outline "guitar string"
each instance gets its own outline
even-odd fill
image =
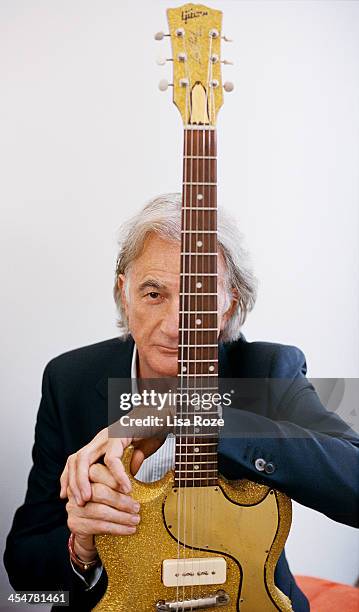
[[[189,261],[188,265],[189,271],[187,286],[188,290],[188,301],[189,321],[191,316],[192,308],[191,282],[192,274],[192,259],[191,238],[193,230],[193,215],[192,211],[194,207],[193,204],[193,160],[191,157],[190,168],[191,166],[189,191],[190,213],[190,230],[189,235],[186,239],[190,247],[189,252]],[[186,559],[187,553],[186,543],[187,523],[187,510],[190,509],[190,516],[193,517],[193,512],[191,512],[191,508],[187,508],[192,497],[189,491],[187,476],[188,472],[188,466],[189,462],[188,457],[188,450],[189,440],[188,431],[186,431],[186,451],[185,470],[184,474],[185,480],[185,502],[184,535],[184,556]],[[187,333],[188,339],[188,351],[187,355],[188,361],[188,365],[186,371],[187,378],[186,385],[188,389],[190,386],[190,375],[189,375],[191,352],[193,353],[191,343],[192,337],[189,324]],[[193,141],[194,129],[190,129],[190,133],[191,147],[190,145],[191,155],[193,155]],[[185,599],[185,585],[183,591],[183,602]],[[184,189],[188,189],[188,185],[186,185]],[[187,406],[187,415],[188,413],[188,404]],[[192,392],[191,387],[189,392]],[[194,450],[192,446],[192,451]]]
[[[185,453],[184,472],[182,465],[180,471],[183,478],[183,502],[184,506],[183,511],[183,558],[186,559],[186,538],[187,516],[188,496],[186,474],[187,476],[188,454],[188,438],[186,434],[185,439]],[[190,329],[191,308],[190,307],[191,302],[190,287],[188,292],[187,290],[191,277],[191,255],[188,262],[189,274],[187,278],[186,272],[188,256],[184,255],[183,284],[184,289],[183,308],[186,312],[186,330]],[[187,126],[189,125],[190,103],[190,93],[192,85],[187,62],[186,63],[186,75],[188,84],[186,90],[186,112],[187,112],[185,133],[186,141],[186,149],[188,153],[188,137],[190,134],[190,155],[192,155],[193,149],[193,129],[188,133]],[[192,199],[192,195],[193,169],[192,162],[189,163],[190,169],[189,212],[190,216],[189,225],[190,233],[185,232],[183,243],[185,247],[185,253],[191,250],[187,250],[187,236],[191,237],[192,233],[192,219],[193,215],[192,210],[193,206]],[[185,373],[186,375],[186,392],[189,386],[189,380],[190,354],[191,350],[190,343],[190,331],[186,331],[185,337],[187,338],[186,342],[187,360]],[[187,196],[188,184],[186,179],[184,188],[186,207],[184,211],[184,219],[185,217],[184,229],[188,228],[187,217]],[[185,585],[183,579],[182,592],[182,599],[185,600]],[[186,175],[188,175],[187,166],[187,156],[185,159]],[[184,50],[186,54],[186,42],[184,38]],[[183,416],[182,403],[181,405],[181,416]]]
[[[195,267],[194,284],[190,277],[189,283],[190,285],[190,291],[192,291],[192,284],[196,285],[193,287],[195,302],[194,314],[191,314],[193,322],[194,334],[194,374],[197,375],[197,343],[198,341],[196,321],[198,317],[198,304],[197,293],[198,271],[198,257],[197,253],[198,231],[198,211],[195,218],[195,233],[190,235],[189,240],[191,247],[191,252],[194,251],[195,255]],[[199,162],[198,158],[199,154],[199,138],[200,130],[195,130],[196,139],[195,150],[192,151],[192,160],[191,158],[192,168],[196,162],[196,187],[195,191],[196,195],[196,203],[198,204],[197,194],[198,196],[200,178],[199,173]],[[191,556],[194,560],[194,534],[195,512],[195,508],[191,507],[191,535],[192,547]],[[194,494],[195,480],[195,468],[194,470],[195,460],[194,455],[192,455],[192,462],[191,466],[192,472],[192,490]],[[193,600],[194,596],[194,561],[192,561],[192,571],[191,600]],[[193,422],[193,434],[192,441],[197,442],[195,427]],[[197,377],[194,375],[194,385],[197,381]],[[191,415],[194,420],[194,416],[192,413],[196,410],[191,410]],[[192,329],[192,324],[189,325]],[[197,161],[195,158],[197,155]],[[197,393],[197,388],[195,390]]]
[[[185,287],[186,283],[185,270],[185,254],[186,250],[185,243],[187,233],[184,231],[183,238],[181,236],[181,270],[184,274],[180,279],[180,293],[181,326],[180,369],[179,375],[180,389],[180,398],[182,398],[183,390],[183,376],[184,354],[185,335],[184,331],[185,325]],[[181,460],[182,458],[182,436],[178,434],[178,426],[176,426],[176,434],[175,448],[177,445],[177,455],[180,459],[177,472],[178,477],[177,516],[177,572],[176,601],[179,602],[179,580],[180,570],[179,572],[181,554],[180,537],[182,510],[181,472],[182,466]],[[187,230],[187,195],[186,191],[187,175],[187,162],[188,149],[186,126],[184,133],[184,156],[183,179],[184,183],[183,188],[183,194],[182,198],[183,202],[181,225],[184,230]],[[185,126],[189,123],[189,88],[187,88],[185,102]],[[183,414],[182,407],[182,399],[180,399],[180,418]],[[176,407],[176,414],[178,414],[178,398],[177,396]]]
[[[213,277],[216,281],[216,294],[214,297],[217,314],[215,319],[217,331],[216,333],[217,347],[215,354],[217,361],[213,363],[213,367],[217,362],[217,370],[216,385],[218,385],[218,321],[218,251],[217,234],[210,234],[211,250],[212,253],[216,253],[214,266],[217,276]],[[215,212],[213,213],[214,221],[213,227],[217,229],[218,224],[217,205],[217,160],[215,159],[214,164],[215,176],[211,176],[209,182],[213,180],[216,184],[213,189],[215,198],[214,197],[213,205]],[[213,155],[217,156],[217,152],[216,131],[214,130],[210,132],[210,147],[209,149],[211,157]],[[213,86],[210,90],[210,96],[211,118],[213,126],[215,125],[215,90]],[[211,503],[210,512],[210,519],[209,524],[212,525],[214,517],[214,509]],[[207,470],[209,469],[209,465],[215,465],[217,469],[216,476],[218,473],[218,454],[216,454],[216,464],[207,464]],[[210,61],[211,75],[211,81],[213,81],[213,65]],[[214,447],[217,452],[218,453],[218,447]],[[211,472],[207,471],[208,477]],[[209,187],[210,191],[212,191],[212,187]],[[209,160],[209,165],[211,164],[211,160]],[[218,443],[218,438],[215,439]]]
[[[212,144],[211,140],[212,132],[211,127],[213,124],[213,113],[210,82],[211,84],[213,63],[211,62],[213,38],[211,36],[210,38],[208,64],[207,89],[209,98],[208,103],[208,110],[210,123],[207,138],[207,150],[204,151],[204,155],[212,155]],[[212,510],[212,504],[207,504],[207,518],[206,523],[208,527],[212,524],[211,520]],[[212,179],[210,170],[211,160],[206,160],[207,170],[207,179],[205,179],[208,183],[212,183]],[[212,204],[211,193],[212,189],[209,185],[207,188],[207,205],[212,207],[213,203]],[[212,234],[207,235],[208,252],[213,253],[215,252],[212,247]],[[208,214],[208,227],[212,227],[213,214],[211,210]],[[206,469],[206,476],[207,488],[209,485],[209,480],[208,463],[207,464]],[[208,351],[209,356],[213,352],[213,348],[211,346]],[[212,268],[208,258],[208,266],[212,272]],[[207,386],[209,386],[209,379],[207,376]],[[208,445],[206,455],[208,461]],[[212,295],[208,300],[209,303],[212,299]],[[212,306],[209,310],[213,310]]]

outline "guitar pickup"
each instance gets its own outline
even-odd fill
[[[172,559],[164,560],[162,566],[162,578],[163,584],[167,587],[175,587],[204,585],[223,584],[226,580],[226,560],[222,557],[212,557],[200,558]]]
[[[223,590],[218,590],[217,592],[206,597],[172,601],[160,600],[156,605],[156,612],[168,612],[182,610],[191,610],[191,611],[224,606],[230,602],[230,596]]]

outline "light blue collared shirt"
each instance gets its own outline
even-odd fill
[[[174,434],[169,434],[160,448],[152,455],[146,459],[144,461],[136,475],[136,479],[142,482],[154,482],[165,476],[163,475],[174,467],[175,447],[175,438]],[[137,390],[137,347],[134,345],[131,368],[132,391],[134,394]]]

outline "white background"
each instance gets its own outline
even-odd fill
[[[180,118],[171,101],[171,92],[159,93],[157,83],[161,77],[171,79],[171,65],[161,68],[154,63],[158,53],[170,57],[169,39],[156,44],[152,33],[166,28],[165,9],[172,4],[158,0],[0,0],[0,160],[2,328],[2,507],[1,540],[8,532],[15,508],[22,502],[26,485],[42,372],[47,361],[60,352],[116,335],[112,288],[118,226],[151,196],[180,189],[182,133]],[[359,2],[338,1],[219,1],[210,5],[224,11],[224,32],[236,41],[223,46],[223,58],[236,61],[234,67],[224,67],[224,78],[235,81],[235,91],[227,96],[219,118],[219,201],[237,216],[261,283],[257,305],[243,331],[249,340],[260,339],[299,345],[307,356],[310,377],[354,377],[359,375],[358,190],[359,144]],[[294,522],[287,549],[292,571],[352,583],[358,570],[358,540],[355,530],[335,523],[315,512],[295,505]],[[6,594],[9,588],[3,574],[1,589]]]

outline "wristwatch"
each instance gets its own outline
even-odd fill
[[[71,533],[68,542],[68,548],[71,561],[84,572],[94,567],[99,564],[100,560],[98,553],[94,560],[86,562],[81,559],[75,552],[74,548],[74,544],[75,534]]]

